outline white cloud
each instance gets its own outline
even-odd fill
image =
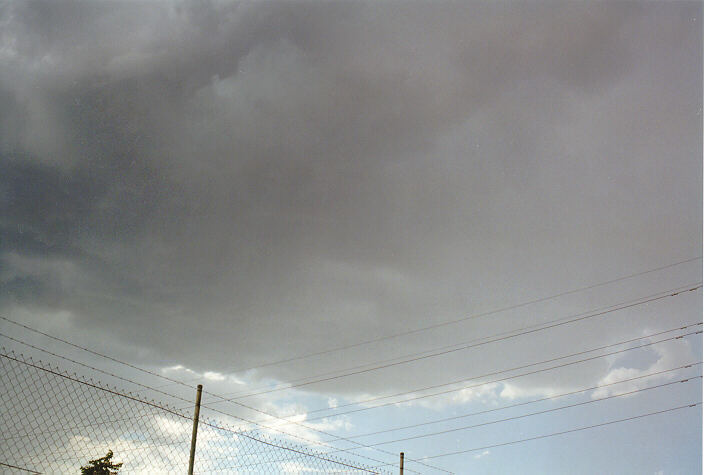
[[[321,470],[312,467],[300,462],[296,462],[288,461],[280,464],[281,469],[282,473],[292,474],[309,473],[321,473]]]
[[[206,371],[208,372],[203,373],[203,377],[206,379],[217,381],[222,381],[226,379],[226,378],[223,374],[216,372],[210,371]]]
[[[634,378],[680,366],[685,362],[695,360],[690,344],[685,340],[677,341],[666,344],[654,345],[651,349],[658,355],[658,359],[646,368],[640,369],[620,366],[611,368],[599,381],[598,385],[604,385],[627,379]],[[641,389],[665,381],[672,380],[676,374],[671,372],[605,387],[593,391],[592,398],[596,399]]]
[[[462,404],[470,402],[477,401],[485,403],[493,402],[497,399],[496,389],[500,386],[496,383],[492,383],[475,388],[465,389],[459,391],[454,394],[451,399],[454,403]]]
[[[519,384],[509,383],[503,383],[503,387],[499,394],[502,398],[510,400],[533,397],[548,397],[556,395],[560,392],[561,388],[548,386],[524,386]]]
[[[173,371],[177,371],[185,369],[184,365],[178,364],[173,366],[163,368],[162,371],[166,372]]]
[[[172,436],[182,436],[190,433],[191,427],[190,421],[185,420],[181,421],[174,420],[164,417],[158,416],[155,418],[155,422],[154,426],[160,431]]]
[[[479,459],[484,457],[490,454],[490,451],[488,450],[484,450],[483,452],[474,455],[474,459]]]

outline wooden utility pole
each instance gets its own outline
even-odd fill
[[[403,475],[404,471],[404,452],[400,452],[400,475]]]
[[[194,413],[192,433],[190,453],[189,462],[188,475],[193,475],[195,453],[196,447],[197,430],[198,426],[200,406],[201,402],[202,389],[202,385],[198,385]]]

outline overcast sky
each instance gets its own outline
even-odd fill
[[[169,368],[185,380],[206,371],[225,373],[467,317],[699,257],[702,253],[702,9],[701,2],[263,2],[71,1],[4,1],[0,7],[0,312],[8,318],[148,367]],[[304,392],[250,400],[262,405],[293,404],[312,410],[316,400],[364,398],[414,389],[634,338],[701,320],[701,290],[503,343],[307,387]],[[675,289],[701,281],[701,259],[526,307],[377,343],[239,374],[240,383],[258,387],[442,347]],[[585,387],[622,373],[700,360],[701,346],[697,338],[620,360],[604,360],[578,370],[535,376],[488,392],[488,403]],[[674,424],[661,438],[671,440],[686,432],[693,449],[680,461],[667,458],[641,466],[637,450],[621,468],[635,473],[701,470],[700,410],[689,424]],[[411,417],[431,409],[438,419],[468,402],[456,399],[407,408]],[[570,443],[554,441],[531,453],[535,473],[546,473],[541,461]],[[426,455],[460,449],[441,444],[422,446]],[[388,410],[373,423],[389,427],[398,416]],[[29,339],[17,327],[3,321],[2,332]],[[677,397],[661,395],[646,410],[665,406]],[[348,419],[358,434],[373,422]],[[681,399],[697,402],[702,394],[696,387]],[[437,459],[455,471],[459,460]],[[470,448],[477,440],[469,437],[456,443]],[[507,471],[508,466],[486,465],[484,470]],[[584,473],[599,472],[585,460]],[[658,421],[638,426],[654,430]]]

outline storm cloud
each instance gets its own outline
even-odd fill
[[[475,3],[361,2],[26,2],[5,3],[0,9],[0,305],[4,313],[65,335],[99,342],[125,358],[215,370],[246,367],[446,321],[698,256],[702,249],[701,4],[664,2],[479,2]],[[492,328],[501,329],[614,303],[698,280],[702,269],[696,264],[669,278],[659,276],[536,309],[492,318],[490,322],[384,344],[365,356],[368,361],[482,336]],[[632,330],[670,328],[656,308],[583,333],[585,343],[627,338]],[[333,355],[323,361],[263,369],[265,375],[285,379],[342,366],[347,357]],[[472,359],[470,368],[537,354],[538,345],[517,343],[510,349],[485,350]],[[467,375],[467,362],[459,356],[453,365],[418,367],[417,379]],[[675,324],[702,316],[697,296],[677,306]],[[374,391],[379,380],[350,383],[350,391]],[[553,340],[555,353],[570,350],[575,342]],[[384,384],[408,385],[407,378],[389,378]]]

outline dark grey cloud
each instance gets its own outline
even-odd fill
[[[442,321],[694,256],[701,253],[701,5],[694,3],[294,3],[61,2],[10,2],[1,9],[0,77],[1,229],[2,305],[7,315],[28,310],[40,320],[62,310],[74,315],[63,331],[145,351],[149,360],[186,362],[195,367],[242,367]],[[366,353],[367,358],[456,341],[525,321],[530,315],[517,313],[486,325],[389,344]],[[608,296],[616,301],[699,278],[698,266],[668,280],[643,282]],[[344,364],[349,357],[337,356],[291,368],[271,368],[267,374],[291,377]],[[595,296],[542,309],[554,313],[609,303]],[[468,370],[460,358],[434,374],[445,377]],[[504,348],[483,352],[477,367],[507,356]],[[610,336],[596,326],[587,333],[594,343]],[[681,315],[699,315],[699,303],[690,301]],[[628,326],[613,324],[613,338],[628,334]],[[660,325],[653,310],[642,326]]]

